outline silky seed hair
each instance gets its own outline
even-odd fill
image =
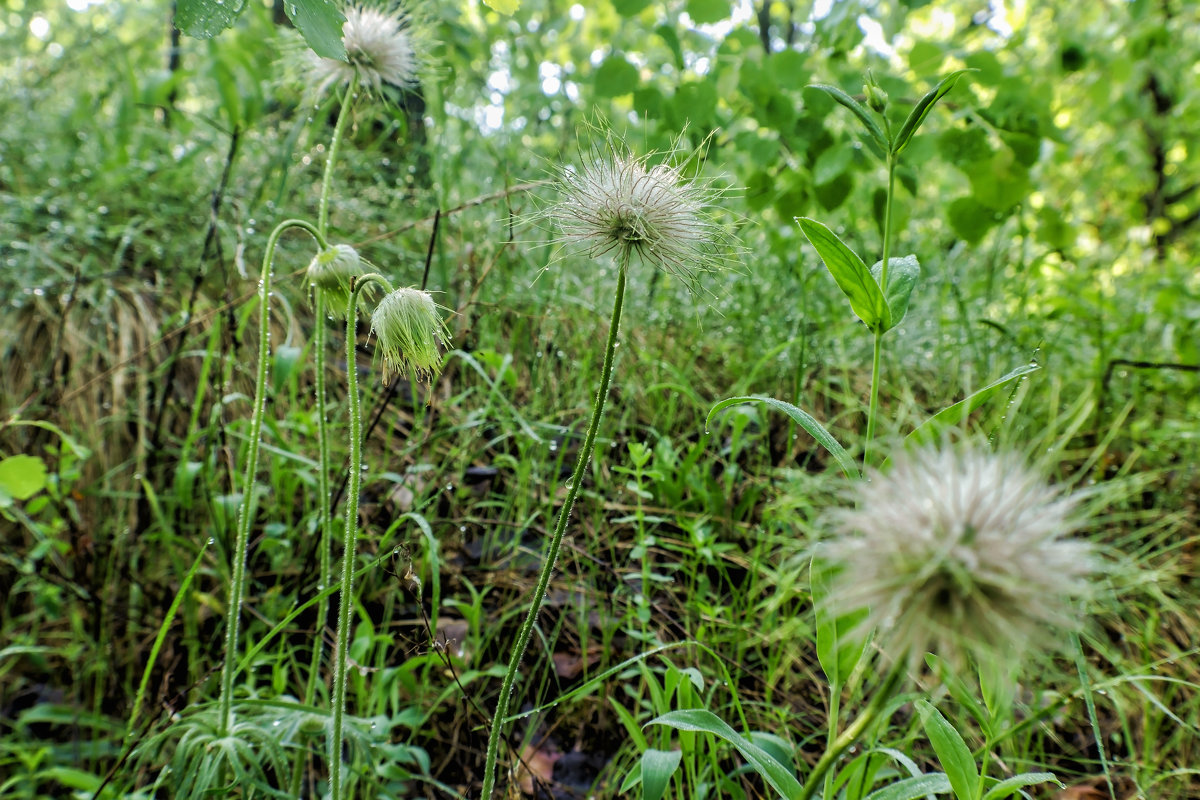
[[[1020,456],[946,445],[899,454],[886,474],[874,472],[856,488],[854,507],[834,511],[828,518],[837,535],[821,548],[824,555],[842,566],[831,596],[839,614],[869,608],[860,633],[875,629],[877,646],[893,661],[906,660],[915,670],[929,651],[954,664],[973,658],[1011,660],[1033,648],[1052,647],[1051,633],[1078,627],[1080,601],[1089,597],[1098,561],[1089,542],[1071,536],[1083,521],[1076,501],[1029,469]]]

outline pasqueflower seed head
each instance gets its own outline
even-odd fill
[[[309,52],[308,80],[319,97],[331,86],[347,84],[354,73],[358,73],[360,85],[377,95],[384,85],[408,87],[416,84],[428,49],[427,34],[425,27],[411,9],[393,1],[352,3],[342,8],[346,19],[342,31],[348,62],[321,57]]]
[[[369,271],[367,265],[362,261],[354,248],[344,244],[338,244],[317,253],[306,270],[305,280],[311,291],[318,290],[322,292],[327,313],[338,319],[345,319],[348,311],[350,295],[355,279]],[[368,292],[373,291],[374,285],[368,285],[363,291]]]
[[[690,281],[699,273],[716,267],[722,260],[717,246],[725,236],[713,218],[711,202],[718,193],[706,184],[685,178],[678,169],[666,164],[648,165],[645,160],[631,156],[620,142],[609,141],[606,154],[600,153],[582,169],[564,169],[559,176],[560,199],[548,213],[558,224],[565,242],[582,244],[592,257],[616,251],[621,258],[636,254],[644,262]]]
[[[437,306],[429,293],[413,288],[401,288],[388,294],[381,300],[372,316],[372,331],[378,338],[378,345],[384,362],[384,384],[388,383],[392,374],[413,370],[419,378],[433,379],[440,371],[442,360],[438,347],[446,345],[448,335]]]
[[[918,666],[927,651],[960,665],[971,655],[978,659],[1011,659],[1035,645],[1049,644],[1049,630],[1077,627],[1076,601],[1089,595],[1089,577],[1098,565],[1088,542],[1068,537],[1081,521],[1076,501],[1031,472],[1018,456],[946,447],[928,448],[895,457],[891,470],[859,485],[856,508],[835,511],[831,518],[839,536],[828,545],[827,555],[843,566],[830,594],[840,613],[869,607],[862,630],[876,629],[878,646],[894,661],[908,659],[910,668]]]

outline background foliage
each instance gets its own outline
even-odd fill
[[[837,499],[839,472],[820,448],[763,408],[737,408],[709,432],[701,422],[719,398],[763,392],[801,404],[847,442],[859,433],[870,351],[793,217],[818,215],[870,263],[879,257],[883,202],[880,165],[864,148],[853,118],[808,83],[831,83],[857,95],[870,68],[899,115],[949,70],[971,68],[904,153],[897,254],[920,253],[924,283],[890,347],[884,436],[903,434],[934,411],[1030,360],[1045,369],[971,422],[985,437],[1040,455],[1058,477],[1083,484],[1118,478],[1094,532],[1104,545],[1132,554],[1146,578],[1115,585],[1087,644],[1099,719],[1087,720],[1074,664],[1036,664],[1049,694],[1022,698],[1032,722],[1003,755],[1040,764],[1081,785],[1109,772],[1117,791],[1176,798],[1196,789],[1195,570],[1200,285],[1195,264],[1200,218],[1200,8],[1182,0],[1077,3],[845,0],[835,3],[611,0],[589,4],[528,0],[510,17],[472,1],[428,4],[437,65],[419,87],[355,112],[330,226],[400,284],[426,283],[451,310],[455,352],[427,407],[408,385],[374,391],[363,514],[371,528],[354,656],[365,672],[350,693],[358,715],[386,732],[362,737],[377,797],[473,791],[501,663],[593,390],[610,265],[557,256],[552,227],[531,221],[550,199],[543,180],[597,144],[591,122],[607,118],[639,152],[703,146],[702,176],[720,187],[741,247],[738,269],[707,279],[700,294],[653,274],[634,274],[612,409],[571,547],[520,688],[527,708],[550,702],[656,642],[703,641],[721,661],[684,648],[642,664],[519,727],[513,746],[551,793],[597,785],[612,797],[641,746],[671,748],[669,731],[639,728],[658,712],[732,703],[717,664],[729,666],[754,727],[777,731],[800,759],[826,713],[813,685],[812,606],[802,578],[822,508]],[[0,796],[86,796],[149,790],[166,753],[126,761],[126,727],[148,648],[194,559],[201,564],[151,676],[151,706],[131,723],[137,740],[212,692],[251,375],[255,269],[268,229],[285,216],[314,216],[332,108],[311,106],[278,60],[287,10],[252,0],[230,30],[208,40],[177,37],[166,3],[7,0],[0,12],[0,296],[3,300],[0,457],[27,457],[1,470]],[[314,590],[314,428],[305,346],[314,322],[293,274],[310,258],[300,241],[284,240],[273,329],[273,395],[252,565],[251,642]],[[300,651],[324,626],[304,614],[246,672],[251,697],[295,696]],[[682,735],[693,784],[723,797],[764,792],[748,775],[706,779],[698,744]],[[420,600],[401,581],[410,558],[425,587]]]

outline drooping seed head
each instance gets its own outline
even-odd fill
[[[416,84],[429,50],[429,33],[422,21],[418,6],[403,4],[394,0],[365,0],[360,3],[349,3],[342,8],[346,20],[341,31],[349,62],[321,57],[308,52],[308,81],[319,97],[332,86],[345,86],[356,71],[361,85],[377,95],[384,86],[409,87]]]
[[[1010,660],[1033,646],[1049,645],[1050,630],[1075,628],[1079,623],[1076,601],[1090,594],[1089,578],[1098,565],[1089,543],[1069,537],[1081,521],[1076,502],[1029,470],[1017,456],[954,449],[948,446],[899,455],[887,475],[876,474],[858,487],[856,508],[837,511],[831,516],[838,535],[825,552],[842,566],[831,596],[840,613],[869,607],[862,631],[876,628],[879,647],[893,660],[907,659],[914,668],[928,651],[959,664],[969,658]]]
[[[558,223],[564,241],[584,246],[592,257],[616,251],[619,256],[639,255],[641,260],[691,282],[698,273],[717,267],[723,260],[718,247],[726,236],[713,217],[712,202],[719,193],[704,183],[685,178],[677,168],[664,164],[649,165],[646,160],[633,157],[621,142],[609,138],[606,153],[598,153],[581,169],[566,168],[559,173],[560,199],[548,213]]]
[[[355,279],[369,271],[368,267],[360,258],[356,250],[349,245],[339,244],[328,248],[318,253],[311,262],[305,273],[305,281],[311,290],[322,291],[327,313],[338,319],[345,319],[347,315],[351,290]],[[372,292],[374,288],[372,284],[363,291]]]
[[[384,365],[384,384],[388,383],[392,374],[414,371],[418,378],[432,379],[441,371],[442,358],[439,350],[449,339],[437,305],[429,293],[413,288],[402,288],[385,295],[372,315],[372,331],[377,337]]]

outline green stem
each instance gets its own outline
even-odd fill
[[[326,340],[324,292],[319,288],[313,287],[315,324],[312,341],[315,364],[315,387],[319,461],[318,472],[318,489],[319,570],[318,585],[319,598],[310,667],[305,693],[305,705],[314,705],[323,651],[324,631],[328,615],[328,597],[323,593],[332,580],[331,567],[332,524],[331,495],[329,479],[330,462],[325,385],[326,370],[325,347]],[[295,762],[288,796],[299,797],[305,761],[303,750]]]
[[[618,333],[625,293],[630,252],[627,248],[622,253],[619,267],[617,288],[604,356],[601,378],[590,423],[568,489],[567,495],[561,507],[526,618],[519,631],[502,684],[491,726],[488,740],[481,797],[485,800],[490,800],[495,786],[497,761],[500,741],[507,716],[516,675],[521,660],[527,648],[542,603],[545,598],[571,512],[578,495],[586,467],[591,458],[611,382]]]
[[[329,153],[326,161],[318,210],[318,227],[323,236],[326,232],[328,224],[329,201],[331,193],[333,171],[345,128],[349,115],[349,110],[355,93],[357,89],[358,75],[354,72],[343,96],[341,106],[329,148]]]
[[[864,467],[870,467],[870,453],[875,434],[878,412],[878,401],[880,380],[883,330],[875,330],[870,395],[863,458]],[[880,279],[880,289],[886,297],[890,259],[894,188],[896,163],[894,155],[889,154],[887,159],[888,175],[888,184],[885,211],[885,222],[883,236],[883,252]]]
[[[271,273],[274,251],[283,232],[292,227],[302,228],[314,236],[321,247],[325,246],[324,238],[315,227],[303,220],[289,219],[278,224],[269,237],[262,264],[259,291],[260,318],[258,364],[247,461],[242,484],[242,497],[238,516],[236,537],[232,555],[232,570],[227,610],[225,647],[219,703],[219,731],[222,737],[227,736],[232,726],[232,699],[241,609],[244,597],[246,564],[250,530],[252,523],[253,490],[257,471],[262,427],[265,410],[269,364],[269,300],[271,288]]]
[[[805,783],[799,800],[810,800],[825,775],[837,760],[866,733],[868,729],[879,717],[900,684],[905,672],[902,660],[892,667],[884,682],[872,697],[866,709],[829,745],[816,764]]]
[[[373,282],[381,283],[389,293],[392,287],[383,277],[375,273],[368,273],[355,279],[347,311],[346,353],[347,361],[347,402],[349,413],[349,456],[347,488],[345,498],[346,511],[342,569],[334,659],[335,670],[333,692],[333,726],[329,757],[330,789],[333,800],[342,798],[342,756],[348,663],[348,645],[351,610],[353,603],[353,582],[357,537],[358,509],[361,480],[361,417],[356,362],[356,330],[358,297],[363,288]]]

